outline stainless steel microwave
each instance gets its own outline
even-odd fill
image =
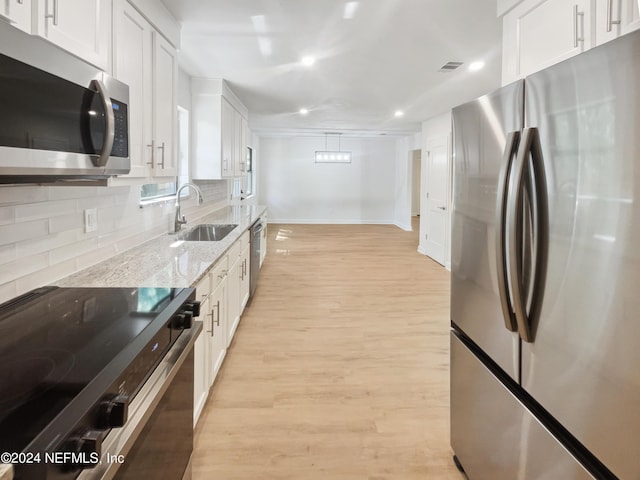
[[[0,29],[0,183],[45,183],[78,180],[103,180],[112,175],[128,173],[130,169],[129,150],[129,90],[128,86],[43,40],[9,30],[3,25]]]

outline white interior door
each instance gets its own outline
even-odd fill
[[[439,263],[445,266],[447,250],[449,217],[449,160],[448,137],[443,137],[428,144],[426,152],[427,156],[426,161],[427,170],[426,183],[426,191],[423,198],[426,203],[425,253]]]

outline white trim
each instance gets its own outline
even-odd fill
[[[428,256],[427,252],[425,250],[422,245],[419,245],[417,250],[418,252],[419,253],[423,255]]]
[[[404,224],[398,223],[396,221],[395,226],[405,231],[409,231],[409,232],[413,231],[413,229],[411,225]]]

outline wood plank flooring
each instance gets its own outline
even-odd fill
[[[386,225],[268,225],[268,250],[256,295],[244,315],[198,425],[193,456],[193,480],[267,480],[298,479],[364,480],[464,479],[453,464],[449,444],[449,359],[448,355],[449,305],[449,274],[443,267],[417,253],[418,234]]]

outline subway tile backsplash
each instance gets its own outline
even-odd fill
[[[173,225],[176,205],[172,201],[139,207],[139,186],[85,187],[0,186],[0,303],[40,286],[52,283],[62,278],[136,246],[156,236],[169,232]],[[195,195],[183,201],[183,213],[189,218],[225,205],[229,198],[229,180],[196,182],[203,192],[205,202],[204,206],[196,206]],[[84,209],[96,208],[98,216],[98,230],[93,232],[84,233]]]

